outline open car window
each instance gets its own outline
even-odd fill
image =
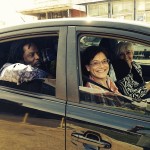
[[[140,99],[132,98],[128,96],[116,94],[113,93],[108,90],[104,89],[102,91],[97,88],[89,88],[91,87],[87,86],[87,82],[91,82],[83,77],[85,76],[89,79],[89,75],[87,73],[86,68],[83,64],[82,59],[86,57],[85,55],[84,57],[84,52],[87,47],[94,46],[99,46],[103,38],[106,38],[96,35],[81,35],[79,39],[79,47],[80,51],[81,59],[79,63],[81,66],[81,73],[82,79],[81,79],[79,88],[80,102],[88,105],[100,108],[105,108],[119,111],[123,111],[128,113],[143,114],[145,115],[150,114],[149,103],[149,98],[144,99]],[[133,57],[134,61],[141,65],[147,63],[146,64],[146,66],[141,66],[142,68],[143,77],[145,81],[150,81],[149,74],[146,68],[146,67],[150,66],[150,62],[149,64],[150,55],[149,57],[148,54],[150,47],[146,45],[139,43],[131,41],[129,41],[133,43],[134,47],[134,55]],[[112,49],[108,52],[111,59],[115,58],[113,53],[115,52],[115,45],[111,45]],[[128,41],[125,39],[111,39],[117,43],[125,41]],[[116,74],[111,75],[109,70],[108,76],[114,81],[115,84],[116,80],[112,77]],[[95,85],[92,87],[96,86],[99,86],[95,83],[91,83]],[[140,54],[142,55],[138,56],[137,55],[137,51],[139,55]],[[102,87],[100,85],[100,89],[104,87]],[[146,53],[145,55],[143,54]]]
[[[27,92],[32,92],[46,94],[50,95],[55,96],[56,76],[56,72],[57,54],[58,40],[58,36],[57,34],[55,35],[51,35],[44,37],[38,37],[27,39],[22,39],[19,41],[24,40],[30,40],[34,42],[38,48],[38,52],[40,59],[40,65],[37,69],[41,70],[46,73],[46,77],[41,78],[39,75],[39,78],[34,78],[30,80],[23,79],[23,83],[19,84],[15,81],[10,82],[9,80],[3,80],[3,77],[0,81],[0,86],[22,90],[29,91]],[[16,40],[12,40],[14,41],[4,42],[0,43],[0,67],[2,68],[5,64],[9,63],[10,51],[12,44],[17,41]],[[31,67],[28,67],[24,73],[20,74],[22,75],[22,78],[27,77],[28,77],[28,75],[24,75],[31,71]],[[18,65],[18,68],[15,66],[17,69],[20,69]],[[1,69],[1,74],[3,70],[4,69]],[[33,73],[29,73],[30,76]],[[16,62],[14,63],[18,63],[20,62]]]

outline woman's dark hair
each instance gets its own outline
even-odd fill
[[[34,43],[31,39],[22,39],[24,40],[19,40],[15,41],[11,44],[8,58],[8,62],[11,63],[17,63],[23,61],[23,53],[24,55],[23,47],[24,45],[29,44],[29,48],[33,42]]]
[[[92,59],[93,61],[93,59],[97,54],[101,52],[105,54],[107,58],[107,53],[105,49],[103,47],[93,46],[89,46],[91,47],[87,47],[83,53],[82,56],[83,54],[83,61],[84,65],[89,65],[91,61]]]
[[[108,57],[111,61],[114,60],[115,56],[116,46],[118,42],[116,39],[104,38],[102,38],[100,42],[99,47],[104,47],[108,54]]]
[[[97,46],[89,46],[91,47],[87,47],[83,53],[81,55],[81,59],[82,73],[85,75],[89,75],[89,72],[87,71],[85,66],[90,64],[91,60],[93,60],[93,59],[97,54],[101,52],[105,54],[107,58],[108,56],[108,55],[105,49],[105,48]]]

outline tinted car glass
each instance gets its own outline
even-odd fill
[[[106,93],[102,93],[97,89],[86,87],[86,83],[88,82],[91,84],[96,85],[96,83],[94,83],[91,81],[89,81],[87,72],[85,67],[83,65],[82,68],[82,72],[83,86],[81,86],[79,87],[80,93],[80,98],[81,102],[87,102],[87,104],[91,105],[91,104],[97,107],[108,107],[118,109],[122,109],[129,112],[129,111],[139,113],[145,114],[149,109],[146,103],[145,102],[141,102],[141,104],[137,102],[133,102],[132,104],[132,98],[130,97],[125,97],[125,95],[116,95],[110,92],[109,93],[109,88]],[[116,44],[123,41],[123,40],[116,39],[117,42],[112,42],[113,46],[109,47],[115,49],[111,49],[108,51],[108,56],[113,59],[111,62],[114,61],[115,57],[111,57],[115,52],[116,46]],[[81,65],[82,63],[82,59],[87,56],[84,56],[83,54],[84,50],[88,47],[92,46],[92,44],[87,46],[83,48],[83,43],[81,42],[80,41],[81,55]],[[149,61],[148,59],[144,59],[144,57],[138,60],[135,58],[136,56],[136,50],[134,53],[134,60],[138,63],[140,62],[140,64],[145,63],[146,60],[149,65]],[[89,39],[94,39],[96,38],[101,39],[101,40],[98,45],[99,47],[101,43],[102,45],[102,39],[104,38],[95,36],[92,37],[91,34],[90,36],[84,36],[79,40],[83,41],[84,37],[86,39],[88,39],[87,37],[91,37]],[[140,44],[134,43],[134,48],[135,50],[144,48],[145,46]],[[109,75],[113,81],[115,74],[114,68],[112,72],[110,69],[108,76]],[[86,41],[84,40],[84,45],[86,45]],[[99,89],[101,88],[103,89],[100,84]],[[116,76],[114,81],[115,82],[116,80]],[[111,43],[106,43],[107,45]],[[146,79],[147,79],[147,77],[143,77]],[[147,45],[147,49],[149,48]],[[145,71],[144,69],[143,72]]]
[[[31,81],[29,79],[29,82],[23,82],[22,84],[18,85],[14,82],[10,82],[6,80],[7,81],[2,80],[0,81],[2,86],[6,86],[23,90],[28,90],[26,91],[41,93],[45,94],[49,94],[55,96],[55,92],[56,76],[56,70],[57,54],[58,40],[58,36],[50,36],[48,37],[35,38],[25,39],[26,40],[32,40],[37,46],[39,50],[39,54],[41,65],[40,64],[40,69],[44,71],[48,74],[49,78],[49,79],[35,79]],[[9,60],[10,56],[12,52],[10,54],[10,49],[13,43],[17,42],[15,41],[9,41],[11,42],[7,42],[1,43],[0,49],[1,57],[1,68],[4,64],[8,63],[12,63]],[[17,39],[18,45],[15,46],[19,48],[19,43],[24,39],[21,39],[20,42]],[[3,71],[2,68],[1,71]],[[17,63],[19,62],[14,62]]]

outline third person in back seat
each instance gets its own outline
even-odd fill
[[[116,51],[116,61],[113,62],[113,65],[115,72],[117,80],[117,85],[121,93],[127,96],[129,96],[136,99],[141,99],[150,98],[150,82],[145,82],[142,76],[142,69],[140,65],[139,65],[134,61],[133,60],[134,51],[134,47],[132,43],[128,42],[121,42],[119,43],[118,43]]]

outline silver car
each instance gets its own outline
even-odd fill
[[[0,65],[1,67],[8,62],[9,54],[12,43],[19,40],[30,39],[34,40],[39,47],[43,70],[44,70],[53,76],[50,78],[43,78],[31,80],[18,85],[14,82],[0,80],[0,137],[1,141],[0,148],[2,150],[73,150],[104,150],[108,149],[113,150],[143,150],[150,149],[150,103],[149,99],[140,101],[126,97],[113,95],[107,97],[102,94],[96,94],[86,89],[83,85],[83,77],[81,65],[81,56],[86,47],[96,44],[86,39],[98,39],[98,43],[103,38],[114,39],[118,41],[129,41],[134,43],[136,51],[140,52],[145,50],[150,51],[150,26],[139,22],[131,22],[110,20],[94,18],[78,18],[66,19],[54,19],[9,27],[0,29]],[[142,65],[144,81],[150,81],[150,58],[140,57],[134,57],[136,62]]]

